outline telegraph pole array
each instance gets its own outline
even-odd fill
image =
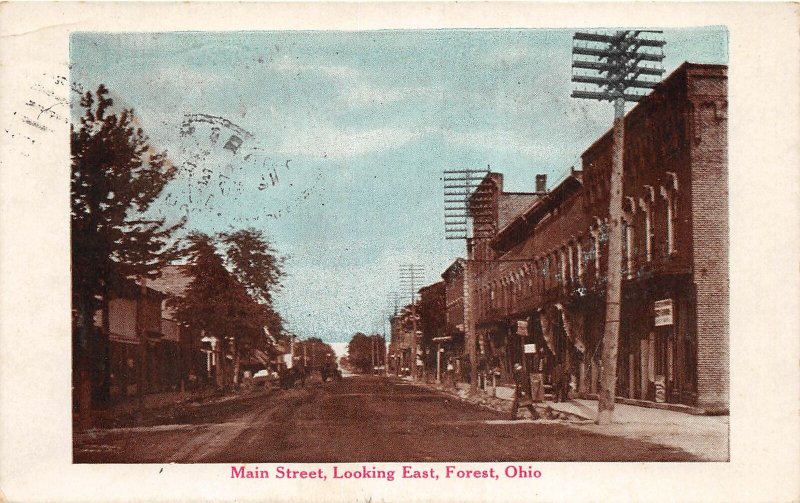
[[[609,241],[605,323],[603,339],[602,367],[597,420],[598,425],[612,423],[616,387],[622,277],[622,236],[624,153],[624,118],[626,102],[637,102],[643,98],[646,91],[655,87],[663,74],[663,47],[666,43],[657,37],[660,31],[644,30],[621,30],[608,33],[576,32],[573,37],[572,81],[584,85],[584,89],[573,90],[571,97],[614,102],[613,138],[609,209]],[[586,90],[586,84],[594,87]]]
[[[491,212],[491,196],[486,189],[480,187],[481,182],[489,172],[489,166],[485,169],[447,170],[443,172],[444,190],[444,204],[445,238],[449,240],[465,240],[478,237],[489,237],[487,227],[493,223],[493,216]]]
[[[412,379],[417,379],[416,370],[417,346],[417,319],[416,306],[417,290],[424,281],[424,269],[421,265],[411,264],[405,264],[400,266],[400,283],[401,289],[408,297],[410,301],[412,325],[411,350],[411,359],[410,366],[412,375]]]
[[[471,169],[447,170],[443,172],[444,198],[445,238],[451,240],[466,240],[468,250],[475,238],[490,238],[495,225],[491,202],[491,192],[480,184],[490,172],[490,166],[484,169]],[[476,269],[474,262],[467,257],[464,266],[463,298],[464,310],[465,343],[470,364],[470,391],[473,395],[477,390],[477,360],[475,316],[473,312],[473,286]]]

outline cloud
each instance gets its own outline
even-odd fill
[[[326,76],[335,79],[341,79],[354,80],[362,77],[361,73],[357,68],[346,65],[317,65],[301,63],[297,59],[293,59],[287,56],[274,62],[271,66],[275,71],[294,74],[299,73],[314,73]]]
[[[456,146],[474,149],[509,151],[525,155],[543,158],[557,154],[556,148],[552,145],[534,137],[523,137],[518,132],[509,130],[493,130],[489,131],[445,131],[441,132],[446,141]]]
[[[284,282],[284,289],[276,300],[279,311],[284,314],[291,329],[301,338],[316,336],[328,341],[348,341],[355,332],[382,332],[385,317],[393,307],[393,299],[389,293],[399,290],[399,271],[402,264],[418,264],[424,268],[423,277],[415,288],[441,280],[439,276],[446,266],[440,258],[410,248],[406,250],[386,250],[371,262],[358,267],[348,266],[340,267],[310,263],[303,264],[297,263],[287,265],[288,276]],[[410,299],[399,300],[400,305],[408,303]]]
[[[403,128],[388,127],[357,131],[342,129],[321,125],[317,125],[312,129],[293,134],[286,134],[282,144],[277,148],[282,155],[321,157],[332,159],[352,158],[374,152],[379,152],[395,149],[419,137],[422,133]]]
[[[368,84],[348,85],[341,91],[348,103],[355,106],[365,105],[384,104],[405,100],[411,98],[437,96],[443,94],[443,88],[434,86],[426,87],[381,87]]]

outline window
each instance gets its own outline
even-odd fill
[[[633,227],[625,220],[622,221],[623,247],[623,255],[625,259],[623,266],[623,272],[630,280],[634,275],[633,248]]]
[[[562,282],[563,278],[562,274],[563,270],[563,260],[562,254],[558,252],[554,252],[554,260],[555,266],[554,275],[555,283],[559,286]]]
[[[644,237],[646,253],[646,258],[647,262],[652,262],[652,250],[653,246],[652,239],[652,218],[651,220],[652,207],[650,203],[644,199],[640,199],[640,206],[643,211],[645,216]]]
[[[677,253],[675,236],[676,214],[676,196],[674,188],[677,184],[677,183],[673,173],[673,187],[668,188],[663,186],[660,189],[661,196],[664,198],[666,205],[666,219],[665,223],[666,227],[666,248],[668,255],[674,255]]]

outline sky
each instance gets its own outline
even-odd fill
[[[504,174],[505,191],[533,191],[535,174],[547,173],[549,188],[580,163],[580,154],[610,127],[613,115],[610,104],[570,98],[572,30],[500,29],[496,30],[410,30],[353,32],[275,31],[263,32],[73,33],[70,43],[71,81],[81,89],[93,90],[103,83],[118,107],[131,108],[155,149],[164,150],[179,172],[149,211],[170,220],[188,216],[187,228],[210,233],[248,226],[263,230],[279,253],[287,256],[284,286],[274,299],[290,330],[300,338],[319,337],[328,342],[348,342],[356,331],[383,333],[392,293],[401,291],[399,273],[401,264],[420,264],[424,269],[424,284],[433,283],[455,258],[465,254],[463,241],[444,239],[442,171],[486,167]],[[664,31],[666,76],[684,62],[727,64],[727,33],[721,26]],[[73,119],[81,112],[73,105]]]

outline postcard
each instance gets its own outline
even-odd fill
[[[5,4],[2,14],[3,320],[1,491],[9,501],[598,501],[792,501],[798,496],[797,343],[797,8],[788,4],[461,4],[443,3]]]

